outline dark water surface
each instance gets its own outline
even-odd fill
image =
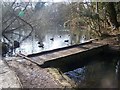
[[[83,88],[117,88],[118,86],[119,80],[118,75],[119,77],[120,67],[119,63],[120,61],[120,57],[116,56],[106,55],[107,56],[103,55],[105,56],[97,55],[99,56],[95,56],[90,58],[86,58],[87,60],[87,64],[79,68],[75,69],[71,71],[65,72],[64,74],[66,75],[74,81],[75,81],[78,86],[78,87]]]

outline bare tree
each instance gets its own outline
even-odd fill
[[[33,30],[33,26],[17,14],[21,14],[19,13],[18,13],[21,7],[22,9],[24,10],[20,11],[24,13],[26,10],[29,4],[29,1],[28,3],[24,3],[24,7],[23,5],[22,7],[23,3],[19,3],[21,4],[16,3],[16,0],[13,2],[3,2],[2,9],[3,9],[2,16],[2,35],[5,41],[9,41],[7,42],[11,43],[15,40],[12,41],[12,39],[8,38],[7,34],[11,34],[10,33],[21,36],[22,37],[24,38],[20,41],[22,41],[26,39],[29,35],[30,37],[30,34],[31,34]],[[29,34],[27,36],[20,35],[19,33],[15,33],[13,32],[18,30],[19,31],[22,27],[26,27],[26,26],[30,28],[31,30]]]

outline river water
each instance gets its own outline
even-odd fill
[[[75,69],[71,71],[65,72],[64,74],[66,75],[76,83],[77,87],[82,88],[118,88],[120,81],[119,83],[120,77],[119,79],[120,71],[120,66],[119,61],[120,63],[120,58],[119,56],[105,55],[96,55],[98,56],[94,56],[92,57],[86,58],[87,60],[87,64],[81,66],[80,62],[79,65],[80,63],[80,68]]]
[[[79,32],[81,33],[75,33],[75,34],[70,32],[69,30],[63,29],[61,30],[47,30],[43,33],[34,31],[30,37],[21,43],[20,48],[17,48],[15,51],[15,53],[20,53],[18,52],[25,54],[29,54],[36,53],[40,52],[54,49],[68,46],[73,45],[79,43],[83,43],[85,41],[90,39],[89,33],[86,29],[86,31],[80,30]],[[39,46],[42,45],[41,47]]]

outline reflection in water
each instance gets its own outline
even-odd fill
[[[116,73],[118,82],[116,83],[118,83],[118,87],[120,90],[120,59],[119,57],[116,65]]]
[[[44,31],[44,35],[40,34],[40,31],[36,36],[36,32],[33,32],[32,36],[31,36],[27,39],[21,43],[20,48],[16,49],[16,53],[19,53],[20,52],[24,54],[29,54],[36,53],[40,52],[54,49],[63,47],[71,45],[78,43],[83,43],[84,41],[89,39],[88,32],[84,31],[86,30],[82,31],[79,31],[79,34],[78,32],[74,34],[73,32],[72,34],[68,31],[70,30],[66,30],[62,29],[64,30],[49,30],[45,32]]]
[[[65,72],[64,74],[66,74],[66,75],[77,83],[78,87],[83,88],[117,88],[118,86],[118,78],[119,80],[118,75],[119,77],[118,70],[119,72],[118,65],[119,67],[118,63],[120,59],[120,56],[119,58],[115,57],[113,58],[109,58],[99,56],[99,57],[90,58],[88,59],[93,62],[89,62],[89,64],[88,64],[83,67],[76,69],[72,71]],[[117,72],[116,74],[116,70],[117,68]]]
[[[85,76],[84,78],[85,68],[86,67],[81,67],[83,68],[79,68],[72,71],[67,72],[63,73],[68,76],[68,77],[72,79],[76,82],[79,83],[83,80],[84,80]]]

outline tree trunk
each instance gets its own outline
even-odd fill
[[[115,9],[114,2],[108,2],[106,9],[107,10],[109,19],[111,24],[114,29],[118,29],[119,28],[119,24],[117,20],[117,14]]]
[[[99,13],[98,2],[96,2],[96,13],[98,17],[97,20],[98,26],[99,36],[101,36],[100,23]]]

